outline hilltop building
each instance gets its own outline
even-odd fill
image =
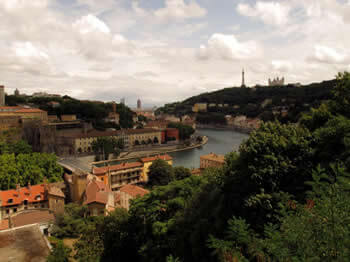
[[[137,109],[140,110],[141,110],[142,106],[141,101],[139,98],[137,101]]]
[[[192,107],[192,111],[196,113],[201,112],[207,112],[207,103],[197,103]]]
[[[16,96],[20,96],[20,93],[18,89],[16,88],[14,92],[15,97]]]
[[[0,105],[1,107],[5,106],[5,88],[4,86],[0,86]]]
[[[47,112],[37,108],[26,108],[18,106],[1,106],[0,109],[0,116],[8,116],[6,117],[18,116],[21,118],[22,122],[25,122],[34,120],[38,120],[44,123],[48,123],[48,117]]]
[[[120,101],[121,104],[125,105],[125,98],[121,98]]]
[[[268,85],[271,86],[283,86],[285,82],[285,80],[283,76],[280,80],[279,77],[276,78],[272,79],[272,81],[269,77],[268,81]]]

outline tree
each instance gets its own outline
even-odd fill
[[[165,161],[161,159],[158,159],[153,162],[149,168],[148,174],[148,185],[151,187],[155,186],[166,185],[171,182],[174,178],[174,173],[172,167]]]
[[[98,138],[92,142],[92,149],[96,156],[100,156],[104,157],[104,161],[109,159],[109,155],[113,153],[115,157],[119,156],[121,151],[124,147],[124,144],[122,139],[118,139],[113,137],[100,137]]]
[[[50,254],[47,258],[47,262],[69,262],[70,255],[71,251],[71,249],[67,247],[62,243],[64,242],[60,240],[54,245],[52,250]]]
[[[181,180],[189,177],[192,175],[190,170],[188,168],[182,167],[174,167],[173,170],[175,179],[177,180]]]

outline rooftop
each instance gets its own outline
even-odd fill
[[[16,215],[11,217],[11,221],[12,227],[18,227],[26,225],[30,225],[32,224],[53,222],[55,218],[53,214],[50,211],[46,210],[36,210],[32,211],[32,210],[26,212],[20,213]]]
[[[45,262],[48,255],[50,251],[40,230],[38,226],[34,225],[26,227],[8,230],[0,232],[0,247],[1,261],[28,261]]]
[[[202,159],[214,161],[222,163],[226,162],[225,161],[225,156],[223,155],[219,155],[212,153],[211,153],[207,155],[200,156],[200,159]]]
[[[98,203],[107,204],[108,200],[108,195],[111,190],[102,182],[95,179],[93,179],[88,183],[86,188],[85,193],[86,198],[85,199],[84,204],[88,204],[97,202]]]
[[[143,164],[140,162],[128,162],[124,163],[110,166],[100,167],[93,167],[93,174],[96,175],[101,175],[106,173],[109,171],[117,171],[122,170],[139,167],[143,167]]]
[[[124,186],[120,189],[120,192],[123,192],[127,194],[132,196],[133,197],[142,197],[147,194],[149,193],[149,191],[141,187],[129,184]]]

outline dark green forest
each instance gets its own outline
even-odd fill
[[[78,207],[69,207],[66,214],[57,225],[57,236],[78,236],[76,259],[82,261],[222,261],[350,261],[350,255],[350,112],[350,73],[340,73],[337,77],[337,84],[332,88],[330,99],[301,116],[298,124],[292,123],[284,124],[277,121],[263,123],[259,129],[252,132],[247,140],[242,143],[238,151],[226,154],[224,167],[207,169],[202,176],[181,176],[181,169],[177,170],[177,179],[170,179],[168,184],[160,186],[153,184],[150,193],[133,201],[129,212],[119,208],[106,217],[85,218],[85,213],[79,211],[71,212]],[[161,165],[157,164],[156,172],[160,173]],[[168,173],[170,167],[164,165]]]
[[[208,112],[204,113],[198,113],[197,120],[200,123],[210,123],[225,124],[225,115],[245,115],[252,118],[257,117],[265,121],[275,120],[272,111],[284,109],[288,109],[288,116],[277,119],[285,123],[290,122],[296,122],[300,117],[303,112],[307,112],[314,107],[318,107],[322,102],[331,98],[331,89],[336,85],[336,80],[332,80],[300,86],[289,85],[283,86],[257,86],[253,88],[244,88],[238,87],[226,88],[213,92],[200,94],[187,99],[181,102],[167,104],[156,111],[157,114],[165,113],[180,116],[192,113],[192,107],[195,103],[220,104],[227,104],[227,107],[220,107],[216,106],[208,107]]]

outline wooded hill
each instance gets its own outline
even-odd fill
[[[300,117],[301,113],[309,111],[311,107],[316,107],[320,105],[322,101],[330,99],[331,93],[331,89],[337,84],[335,80],[324,81],[320,83],[314,83],[307,85],[297,86],[292,85],[269,87],[271,86],[258,86],[251,88],[232,87],[191,97],[183,101],[164,105],[155,112],[158,114],[165,113],[180,116],[192,113],[192,107],[195,103],[220,104],[227,104],[227,107],[212,106],[208,108],[208,112],[199,115],[213,116],[213,120],[218,119],[218,115],[245,115],[249,117],[258,117],[264,120],[273,120],[272,111],[284,109],[288,110],[288,116],[283,120],[294,122]]]

